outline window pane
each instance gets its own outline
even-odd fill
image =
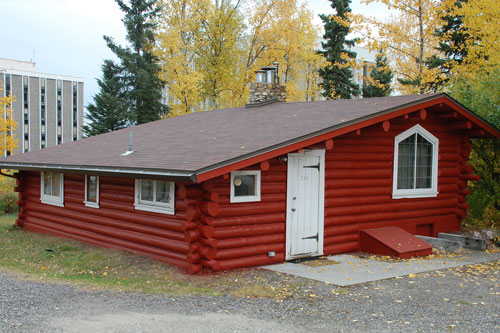
[[[170,183],[168,182],[158,181],[156,185],[156,202],[165,203],[167,204],[170,203]]]
[[[87,198],[86,200],[90,202],[97,202],[97,176],[87,176]]]
[[[400,142],[398,148],[398,170],[397,189],[414,189],[414,174],[415,152],[415,135],[413,135]]]
[[[256,195],[255,190],[256,176],[254,175],[239,175],[234,177],[234,195],[237,196],[249,196]]]
[[[140,200],[143,201],[153,201],[153,181],[145,180],[141,180],[140,183],[141,183],[140,192]]]
[[[416,188],[432,188],[432,168],[433,148],[432,143],[428,141],[422,136],[417,134],[417,143],[416,184]]]
[[[50,195],[56,196],[60,196],[60,182],[61,178],[59,173],[52,173],[52,194]]]
[[[45,172],[43,182],[44,180],[44,188],[43,193],[47,195],[52,195],[52,182],[53,174],[51,173]]]

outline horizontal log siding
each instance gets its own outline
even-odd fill
[[[188,230],[197,228],[199,223],[186,221],[186,211],[188,207],[185,200],[176,197],[176,215],[169,215],[138,210],[134,206],[135,183],[134,179],[106,177],[100,176],[100,193],[99,208],[85,207],[84,202],[84,175],[64,174],[64,207],[61,207],[40,203],[40,172],[23,172],[18,175],[20,198],[24,198],[18,223],[28,230],[55,235],[105,247],[130,251],[149,256],[161,261],[178,266],[192,273],[199,272],[202,268],[200,259],[197,253],[199,246],[193,239],[186,240],[185,234]]]
[[[465,202],[465,196],[459,192],[465,190],[466,182],[460,179],[460,167],[466,163],[470,149],[469,139],[461,137],[458,131],[448,130],[445,122],[437,119],[431,114],[424,120],[408,120],[401,117],[390,121],[390,129],[386,133],[380,123],[363,129],[360,134],[354,132],[335,138],[335,148],[326,151],[325,182],[325,217],[324,254],[333,254],[359,250],[359,231],[364,229],[397,226],[413,234],[420,233],[427,233],[431,236],[435,236],[439,233],[460,230],[460,217],[466,215],[464,207],[459,208],[459,202]],[[394,149],[394,137],[418,123],[440,140],[438,170],[438,196],[433,198],[392,199],[392,188]]]
[[[273,159],[269,161],[269,169],[261,171],[261,202],[230,203],[230,176],[220,177],[204,183],[205,193],[217,193],[219,210],[217,216],[201,218],[203,225],[201,229],[202,236],[201,243],[214,250],[203,258],[202,262],[208,269],[219,270],[232,269],[281,262],[285,261],[286,198],[286,163]],[[261,170],[260,164],[245,169],[250,170]],[[274,257],[267,256],[270,251],[276,252]]]

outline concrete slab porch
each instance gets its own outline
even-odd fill
[[[326,261],[317,266],[312,261],[296,262],[288,262],[281,264],[265,266],[263,268],[278,272],[284,273],[333,284],[339,286],[346,286],[421,273],[436,270],[491,261],[500,259],[500,252],[495,253],[491,253],[469,250],[464,250],[461,254],[453,256],[449,255],[430,259],[420,258],[397,260],[387,260],[373,259],[371,255],[351,254],[345,254],[326,257],[329,262],[324,259],[316,259]]]

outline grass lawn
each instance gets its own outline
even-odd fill
[[[25,278],[49,281],[55,280],[76,283],[86,288],[98,288],[109,287],[125,290],[135,290],[153,293],[166,293],[174,295],[191,295],[195,294],[212,295],[231,295],[239,297],[286,297],[294,291],[294,283],[282,276],[278,279],[275,273],[258,269],[251,269],[226,272],[194,275],[188,275],[175,267],[141,256],[126,252],[100,248],[75,241],[29,232],[13,227],[17,215],[0,215],[0,270],[20,273]]]

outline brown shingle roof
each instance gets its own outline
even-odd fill
[[[183,116],[161,120],[44,149],[8,157],[0,160],[0,165],[27,164],[34,166],[56,166],[63,169],[73,165],[85,170],[102,167],[141,170],[159,170],[193,174],[213,167],[242,156],[249,157],[260,153],[265,150],[269,151],[274,146],[309,137],[318,132],[338,127],[394,110],[398,110],[413,104],[443,96],[444,95],[418,95],[363,99],[332,101],[288,103],[278,103],[252,108],[238,108],[195,113]],[[133,134],[133,153],[127,156],[121,156],[128,148],[130,130]]]

